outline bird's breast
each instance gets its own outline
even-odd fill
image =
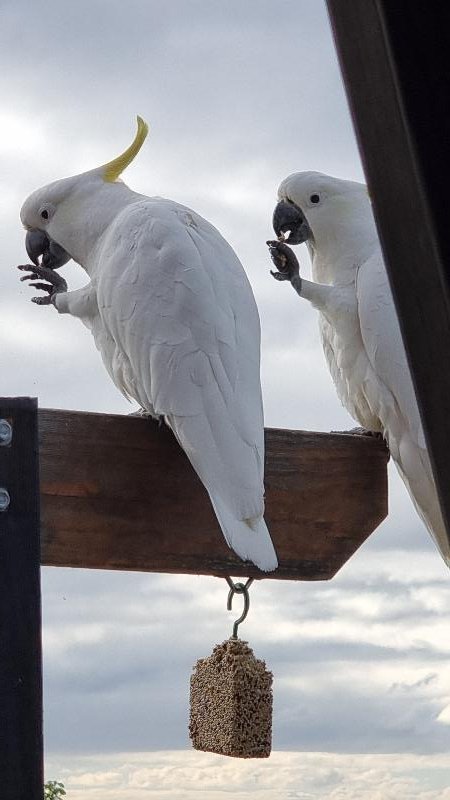
[[[351,314],[343,318],[339,326],[333,326],[321,313],[319,320],[323,349],[335,387],[341,402],[351,416],[362,426],[372,431],[381,431],[381,426],[370,391],[372,370],[363,344],[358,319]]]

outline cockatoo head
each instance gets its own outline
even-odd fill
[[[326,251],[332,243],[333,249],[350,236],[354,237],[359,224],[363,225],[367,234],[367,224],[372,218],[371,206],[365,184],[335,178],[318,172],[302,172],[290,175],[281,184],[278,191],[279,200],[273,215],[273,226],[277,237],[284,236],[289,230],[289,235],[283,239],[289,244],[294,245],[307,242],[314,251]]]
[[[53,269],[59,268],[72,258],[77,258],[71,247],[74,227],[79,238],[79,224],[82,219],[84,223],[82,232],[87,239],[90,231],[90,220],[95,220],[97,225],[106,224],[111,213],[117,203],[119,192],[125,190],[130,191],[118,178],[139,151],[148,133],[148,125],[138,116],[138,129],[134,140],[124,153],[112,161],[102,166],[76,176],[57,181],[35,191],[25,200],[20,213],[21,221],[26,230],[26,253],[36,266],[41,255],[43,266]],[[104,209],[104,221],[101,213]],[[82,209],[83,213],[77,213]]]

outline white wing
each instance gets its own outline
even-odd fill
[[[379,406],[378,415],[390,434],[395,436],[397,425],[399,429],[398,434],[400,437],[405,427],[409,429],[414,442],[422,449],[426,447],[421,423],[395,308],[384,263],[380,251],[365,262],[358,271],[356,287],[361,333],[366,352],[370,363],[383,388],[379,396]]]
[[[185,207],[158,198],[144,200],[124,210],[107,236],[101,253],[97,293],[103,323],[115,345],[113,354],[103,352],[105,363],[120,388],[153,414],[164,416],[207,489],[228,542],[242,558],[249,558],[263,569],[274,569],[277,563],[272,543],[263,519],[264,430],[259,368],[260,334],[258,312],[245,272],[233,251],[212,225]]]
[[[446,562],[450,565],[450,546],[441,514],[413,386],[408,366],[394,303],[382,255],[380,250],[359,268],[356,284],[361,333],[365,349],[372,369],[367,375],[364,392],[373,412],[380,420],[388,441],[391,454],[400,472],[418,511],[436,542]]]

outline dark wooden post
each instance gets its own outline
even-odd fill
[[[450,236],[449,229],[450,208],[448,155],[450,138],[450,49],[449,44],[450,4],[442,2],[394,2],[390,0],[327,0],[333,31],[387,267],[408,358],[444,518],[450,539],[450,491],[449,468],[450,416],[449,411],[450,381]]]
[[[39,498],[37,400],[29,398],[2,398],[0,403],[0,509],[0,567],[0,800],[43,800],[42,681],[40,577]],[[9,443],[9,430],[11,426],[12,439]]]

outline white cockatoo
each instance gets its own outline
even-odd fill
[[[277,280],[289,280],[298,294],[319,310],[320,328],[325,356],[341,402],[355,420],[368,431],[381,433],[386,439],[393,459],[419,514],[432,536],[446,563],[450,567],[450,544],[441,513],[408,364],[368,193],[365,184],[334,178],[314,171],[291,174],[282,182],[278,192],[279,200],[274,212],[273,225],[278,240],[268,242],[270,253],[278,272],[272,273]],[[298,262],[293,252],[284,242],[295,245],[306,242],[311,258],[314,283],[300,278]]]
[[[20,217],[25,228],[27,253],[35,266],[26,265],[20,268],[30,273],[24,279],[43,279],[49,283],[32,284],[45,293],[33,301],[39,304],[53,304],[59,313],[77,317],[91,330],[109,375],[126,397],[135,399],[149,415],[166,420],[207,490],[228,545],[244,560],[249,560],[266,572],[277,568],[277,558],[264,518],[264,434],[260,374],[260,328],[257,308],[248,279],[236,254],[215,228],[195,212],[169,199],[147,197],[131,190],[118,178],[141,148],[149,129],[140,117],[134,142],[122,155],[99,168],[55,182],[34,192],[24,203]],[[90,279],[85,287],[69,292],[65,281],[54,271],[71,258],[83,267]]]

